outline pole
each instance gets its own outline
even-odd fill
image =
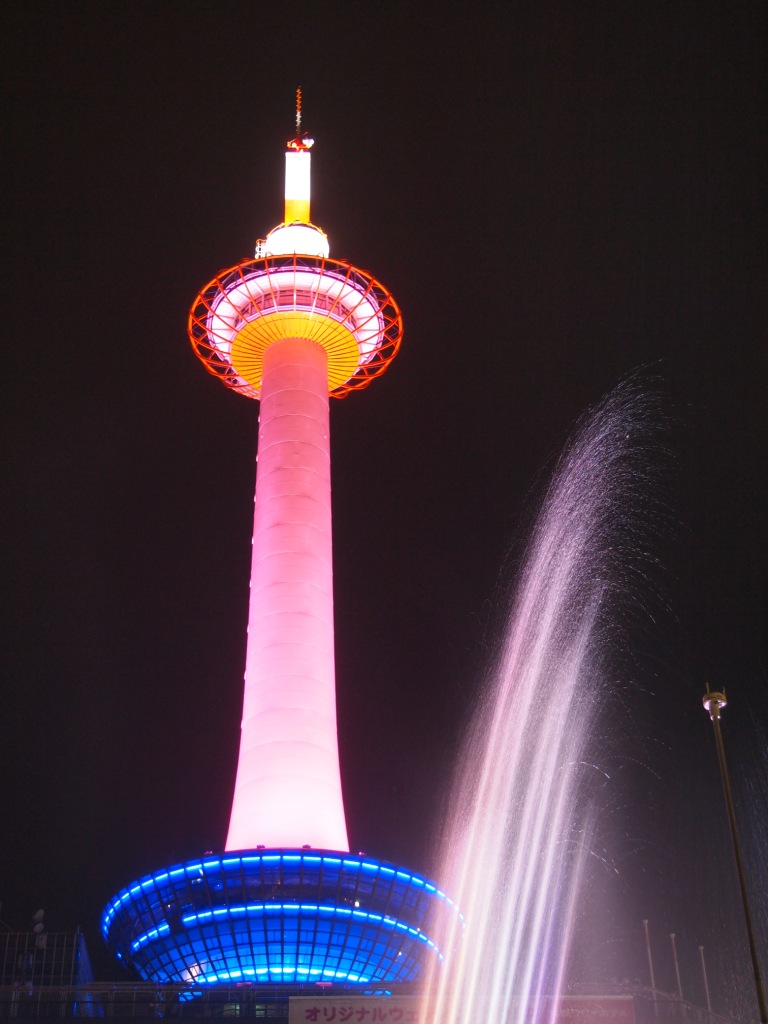
[[[670,933],[670,939],[677,986],[677,993],[680,1000],[682,1000],[683,996],[677,951],[676,948],[675,933]]]
[[[649,968],[651,987],[653,996],[654,1010],[655,1015],[658,1016],[658,1010],[656,988],[653,965],[650,940],[648,919],[644,919],[643,922],[644,927]]]
[[[720,726],[721,711],[727,704],[725,692],[710,692],[708,687],[703,699],[703,705],[709,713],[713,724],[717,753],[736,865],[743,910],[749,945],[754,980],[761,1024],[768,1024],[768,1011],[757,954],[755,938],[749,906],[747,890],[730,784]]]
[[[704,946],[700,944],[699,949],[702,970],[707,1006],[708,1012],[712,1012],[711,1000],[705,961],[704,950]]]

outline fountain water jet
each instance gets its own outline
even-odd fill
[[[615,635],[607,614],[612,595],[625,591],[638,566],[643,519],[638,513],[649,504],[648,478],[655,459],[649,457],[649,408],[652,403],[632,381],[618,386],[579,426],[560,459],[532,535],[496,671],[484,691],[459,762],[449,804],[451,817],[445,830],[440,878],[465,914],[465,933],[442,938],[441,947],[456,950],[443,970],[434,970],[424,990],[421,1024],[464,1024],[469,1021],[517,1022],[555,1020],[578,909],[579,884],[590,848],[594,814],[588,795],[589,766],[584,764],[595,719],[605,696],[605,653]]]

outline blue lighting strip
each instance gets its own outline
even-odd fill
[[[184,916],[181,922],[186,926],[196,925],[218,918],[247,915],[251,916],[262,915],[270,912],[278,914],[298,914],[302,912],[313,914],[324,914],[375,922],[391,929],[396,929],[412,936],[433,949],[442,962],[443,957],[435,943],[420,930],[395,919],[379,914],[344,908],[314,904],[256,903],[229,907],[221,907]],[[170,928],[167,923],[146,932],[132,943],[131,947],[134,952],[161,936],[169,934]]]
[[[367,983],[371,981],[370,976],[329,969],[271,966],[266,968],[245,968],[241,970],[226,971],[208,975],[199,975],[195,980],[195,984],[214,984],[221,981],[235,980],[251,978],[258,980],[283,980],[290,975],[299,975],[301,980],[312,977],[319,977],[358,983]]]
[[[130,887],[122,890],[107,907],[102,919],[102,933],[106,939],[112,919],[121,906],[134,900],[144,891],[155,889],[164,884],[183,877],[199,877],[205,872],[237,869],[243,867],[277,863],[340,866],[352,871],[363,871],[384,876],[396,877],[406,883],[423,888],[456,910],[463,925],[463,917],[449,897],[432,883],[418,875],[387,866],[375,861],[361,861],[339,856],[276,853],[272,854],[253,854],[190,862],[146,876]]]

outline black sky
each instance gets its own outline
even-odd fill
[[[766,471],[764,18],[759,3],[586,3],[438,5],[84,2],[6,5],[2,18],[7,97],[3,547],[4,569],[0,917],[16,928],[43,906],[51,929],[80,925],[96,948],[99,911],[114,891],[143,873],[221,846],[228,821],[240,715],[257,408],[205,375],[186,341],[186,316],[194,297],[219,269],[237,263],[282,216],[283,145],[291,133],[293,90],[304,87],[305,126],[314,134],[313,219],[329,233],[332,255],[371,271],[394,292],[405,318],[404,349],[383,379],[332,408],[338,701],[347,814],[353,847],[430,872],[435,864],[432,836],[461,731],[502,628],[504,603],[546,475],[578,415],[638,366],[661,395],[671,456],[657,500],[667,519],[652,556],[659,563],[626,619],[628,644],[616,656],[616,719],[601,721],[615,783],[603,852],[613,865],[593,882],[603,928],[593,939],[591,971],[646,981],[641,920],[652,920],[661,986],[673,989],[667,933],[676,931],[687,994],[701,1002],[697,946],[720,951],[728,964],[712,995],[719,1007],[747,1015],[730,855],[710,727],[699,703],[705,682],[729,689],[726,734],[763,951],[768,931],[768,702],[766,698]]]

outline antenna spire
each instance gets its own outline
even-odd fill
[[[300,151],[310,149],[313,144],[313,139],[309,137],[307,132],[302,132],[301,126],[302,104],[302,91],[300,87],[296,89],[295,126],[295,136],[287,144],[288,150]]]

